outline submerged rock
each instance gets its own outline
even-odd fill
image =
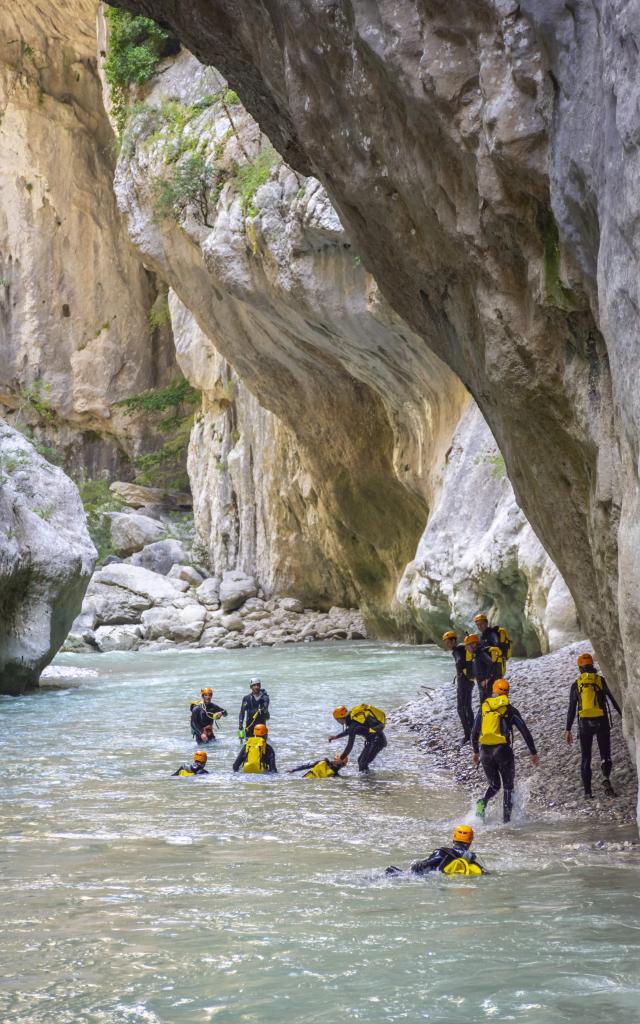
[[[83,507],[76,487],[63,471],[45,461],[24,436],[0,421],[0,588],[2,596],[2,611],[0,617],[0,693],[16,694],[37,686],[40,673],[62,645],[72,623],[80,611],[82,600],[95,562],[96,552],[89,536]]]

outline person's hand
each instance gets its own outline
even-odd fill
[[[206,742],[208,738],[208,734],[207,734],[206,730],[201,733],[201,734],[200,738],[201,742]]]
[[[533,765],[537,767],[539,764],[540,760],[539,755],[535,754],[531,756],[531,761]]]
[[[328,738],[328,742],[332,742],[338,738],[335,736],[329,736]]]
[[[240,739],[243,739],[245,735],[245,731],[243,729],[239,729],[237,733],[237,737]]]
[[[472,761],[474,765],[480,764],[479,763],[480,759],[480,755],[477,753],[473,753],[472,757]]]
[[[222,712],[219,712],[215,714],[215,719],[217,720],[221,718],[223,714]]]
[[[293,773],[293,769],[288,769],[290,770],[286,770],[287,775],[288,774],[292,774]]]
[[[573,741],[573,737],[571,731],[567,730],[564,734],[565,740],[568,745],[571,745]]]

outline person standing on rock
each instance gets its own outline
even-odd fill
[[[521,734],[530,752],[533,765],[538,766],[539,759],[533,738],[519,712],[509,701],[509,684],[507,680],[499,679],[493,683],[492,696],[484,700],[475,720],[472,734],[473,764],[481,762],[489,785],[484,795],[476,804],[476,814],[483,820],[487,804],[503,787],[503,819],[506,824],[511,818],[515,780],[515,761],[512,746],[512,735],[514,726]]]
[[[191,704],[191,731],[197,743],[206,743],[215,741],[215,736],[213,731],[214,723],[220,718],[227,715],[227,711],[212,701],[213,691],[210,687],[201,688],[201,700]]]
[[[255,677],[250,680],[250,693],[243,697],[239,717],[238,739],[253,737],[256,724],[264,725],[270,717],[269,709],[270,699],[268,693],[262,688],[260,679]]]
[[[467,660],[471,656],[472,665],[471,672],[478,685],[481,702],[491,695],[493,682],[502,677],[502,653],[499,647],[493,646],[486,648],[481,647],[479,634],[473,634],[465,635],[464,642],[467,653]]]
[[[343,737],[348,737],[348,742],[340,756],[344,759],[351,753],[357,736],[363,736],[364,744],[358,759],[358,772],[367,772],[370,765],[377,756],[388,744],[384,732],[386,717],[385,713],[372,705],[362,704],[354,707],[349,711],[344,705],[333,710],[333,717],[343,728],[341,732],[328,738],[329,743]]]
[[[474,716],[472,708],[472,698],[474,678],[472,672],[472,660],[467,660],[467,650],[464,644],[458,643],[456,633],[450,629],[443,634],[442,639],[446,649],[450,651],[453,657],[456,669],[457,709],[463,731],[462,747],[469,742],[474,721]]]
[[[499,625],[489,625],[488,616],[484,613],[480,613],[473,618],[480,636],[480,646],[486,650],[488,650],[493,647],[498,648],[502,654],[502,675],[506,675],[507,665],[507,661],[511,657],[512,649],[512,644],[510,638],[506,629]]]
[[[609,701],[621,716],[621,709],[611,693],[603,676],[596,672],[592,655],[582,654],[576,659],[580,674],[571,687],[565,734],[566,743],[570,745],[573,741],[572,730],[577,710],[578,718],[578,734],[581,751],[581,774],[584,787],[585,798],[592,799],[592,772],[591,767],[592,749],[594,738],[597,742],[601,760],[604,793],[609,796],[617,796],[610,781],[610,774],[612,769]]]

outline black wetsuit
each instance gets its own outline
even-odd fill
[[[474,718],[472,707],[472,701],[473,685],[472,662],[467,660],[467,652],[464,644],[457,644],[451,651],[456,667],[457,709],[463,731],[465,742],[470,739]]]
[[[190,726],[193,736],[199,742],[203,742],[200,738],[203,730],[206,726],[214,724],[216,714],[220,713],[224,716],[227,716],[227,711],[221,707],[212,702],[208,703],[201,702],[195,704],[192,709]],[[213,734],[208,742],[216,740]]]
[[[268,742],[266,745],[263,771],[268,773],[271,772],[276,773],[277,769],[274,749]],[[238,772],[244,764],[247,758],[246,744],[244,744],[234,763],[232,769],[234,772]]]
[[[265,690],[261,690],[257,698],[251,693],[244,696],[242,702],[239,717],[239,730],[245,729],[245,734],[247,738],[253,736],[254,729],[257,724],[265,724],[270,717],[269,708],[270,699],[268,694]]]
[[[172,773],[172,777],[179,776],[182,771],[188,771],[192,775],[210,774],[207,770],[199,764],[194,763],[190,765],[182,764],[176,772]]]
[[[480,635],[480,646],[485,649],[494,646],[502,650],[500,635],[497,628],[492,626],[488,626]]]
[[[348,736],[348,741],[342,753],[345,757],[351,753],[357,736],[363,736],[364,744],[358,759],[358,768],[360,772],[366,771],[373,760],[387,745],[383,724],[372,715],[368,715],[364,723],[353,721],[348,714],[343,731],[336,735],[336,739]]]
[[[472,671],[474,677],[477,683],[481,702],[487,697],[491,695],[493,682],[502,677],[502,666],[501,662],[495,662],[487,650],[478,645],[473,656]]]
[[[602,697],[602,704],[603,716],[592,718],[578,718],[578,733],[581,751],[581,774],[585,792],[591,795],[592,774],[591,765],[593,741],[596,740],[601,760],[602,774],[605,779],[609,779],[612,767],[609,711],[607,702],[610,701],[617,712],[621,715],[621,710],[617,702],[611,693],[604,677],[600,676],[603,682]],[[566,731],[571,732],[579,703],[579,694],[577,681],[572,684],[570,692],[569,705],[566,726]]]
[[[506,739],[504,744],[479,744],[482,720],[482,706],[477,713],[472,733],[472,745],[474,753],[480,753],[482,766],[489,784],[483,799],[485,804],[499,792],[502,783],[503,791],[503,822],[510,821],[512,809],[515,778],[515,761],[511,741],[514,726],[520,732],[531,754],[537,753],[533,738],[519,712],[513,705],[510,703],[501,721],[501,730]]]
[[[435,871],[442,871],[455,860],[463,858],[471,863],[475,863],[483,870],[482,866],[476,857],[474,853],[470,852],[467,846],[454,843],[453,848],[439,848],[432,853],[430,857],[419,861],[413,862],[410,867],[411,872],[417,874],[422,874]]]

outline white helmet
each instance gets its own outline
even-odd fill
[[[261,687],[261,682],[260,678],[256,677],[254,677],[250,679],[250,686],[256,685],[260,685]]]

